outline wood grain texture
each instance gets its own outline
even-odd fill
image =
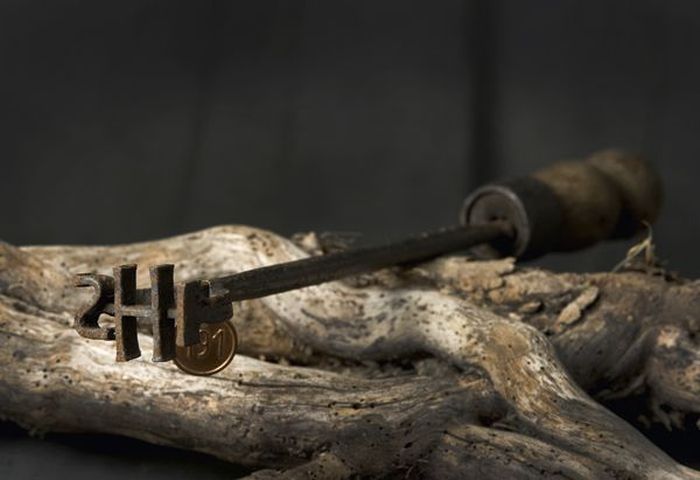
[[[148,264],[174,262],[178,280],[229,273],[308,256],[299,245],[269,232],[242,226],[225,226],[154,242],[108,247],[0,247],[0,415],[36,430],[109,432],[204,452],[258,469],[254,478],[349,478],[355,476],[401,478],[542,478],[700,478],[700,474],[676,463],[637,431],[591,398],[631,395],[643,391],[650,403],[650,417],[674,426],[678,419],[699,414],[699,355],[694,335],[698,330],[699,285],[641,273],[579,275],[517,269],[511,260],[473,262],[461,257],[443,258],[411,269],[393,270],[245,302],[234,309],[242,352],[228,369],[211,377],[188,377],[169,364],[156,364],[144,359],[115,364],[112,343],[82,339],[70,328],[72,311],[84,297],[70,286],[76,272],[108,272],[112,265],[129,262],[142,265],[139,282],[147,283]],[[147,359],[151,345],[148,335],[139,338]],[[314,234],[302,244],[314,250]],[[276,362],[254,359],[262,354]]]

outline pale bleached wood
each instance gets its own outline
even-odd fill
[[[593,338],[575,330],[586,324],[592,333],[610,327],[589,312],[617,308],[615,298],[607,299],[605,279],[622,290],[636,292],[625,275],[561,276],[540,272],[518,272],[506,261],[492,263],[439,260],[412,270],[372,275],[361,288],[354,282],[334,282],[249,302],[235,309],[243,352],[268,355],[307,365],[288,367],[239,356],[227,370],[209,379],[184,376],[171,365],[154,364],[141,359],[124,364],[113,363],[113,344],[79,338],[69,327],[69,313],[84,297],[69,286],[71,273],[90,271],[107,273],[114,264],[139,263],[143,282],[149,264],[174,263],[179,280],[229,273],[304,257],[306,253],[292,242],[260,229],[231,225],[154,242],[112,247],[2,247],[0,330],[4,340],[0,351],[4,372],[0,392],[1,415],[33,428],[111,432],[207,452],[251,467],[284,468],[286,478],[343,478],[358,474],[459,478],[479,473],[485,478],[558,476],[572,478],[700,478],[697,473],[680,466],[631,427],[589,397],[560,361],[556,351],[569,369],[587,371],[610,368],[595,356],[577,355],[567,350]],[[676,351],[679,344],[663,328],[689,333],[693,323],[667,321],[652,342],[627,323],[637,341]],[[617,363],[632,365],[607,374],[612,385],[625,384],[638,361],[657,357],[635,356],[628,345]],[[361,363],[371,360],[412,362],[417,373],[370,369]],[[687,393],[686,414],[695,408],[692,384]],[[644,310],[644,316],[662,316],[663,308]],[[688,284],[685,295],[697,299],[696,285]],[[276,475],[268,469],[255,474],[263,478]],[[142,335],[143,351],[149,352],[148,338]],[[426,354],[442,361],[416,360]],[[543,332],[553,328],[552,343]],[[654,370],[646,364],[635,368]]]
[[[440,259],[413,270],[410,275],[429,278],[453,294],[504,316],[530,324],[546,334],[563,362],[578,384],[597,398],[608,400],[622,398],[635,394],[646,397],[649,409],[639,413],[651,421],[661,422],[668,428],[700,428],[700,424],[694,424],[700,414],[700,347],[697,342],[700,331],[700,282],[671,278],[657,272],[630,271],[618,273],[575,274],[516,268],[511,258],[489,262],[470,262],[463,258],[453,257]],[[563,323],[562,316],[570,317]]]

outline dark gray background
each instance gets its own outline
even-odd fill
[[[224,223],[247,223],[287,234],[308,229],[361,232],[376,240],[453,223],[462,198],[475,186],[497,176],[523,174],[558,159],[580,157],[601,148],[618,147],[644,152],[660,170],[667,188],[666,206],[654,232],[659,252],[671,268],[691,277],[700,274],[698,218],[694,210],[700,171],[697,113],[700,109],[700,3],[685,0],[581,1],[454,0],[441,2],[377,1],[102,1],[67,1],[5,0],[0,3],[0,204],[5,205],[0,238],[14,244],[115,243],[151,239]],[[123,463],[124,470],[146,461],[148,475],[159,476],[147,456],[169,455],[169,449],[137,457],[143,445],[126,443],[114,458],[59,437],[43,443],[30,441],[13,431],[0,439],[0,477],[37,476],[42,467],[75,469],[81,459],[89,465],[78,472],[91,475],[104,459]],[[611,269],[631,244],[622,242],[542,261],[551,268],[582,270]],[[116,478],[119,468],[101,471],[103,478]],[[29,460],[26,452],[43,455],[41,465]],[[214,478],[221,473],[215,467],[200,474]],[[187,457],[180,464],[200,461]]]

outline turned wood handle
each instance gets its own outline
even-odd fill
[[[652,223],[657,217],[661,206],[662,190],[660,178],[647,161],[636,155],[611,150],[597,153],[582,161],[562,161],[536,172],[529,177],[487,185],[478,189],[466,199],[461,216],[462,224],[473,225],[500,219],[509,221],[513,225],[514,237],[511,241],[501,240],[492,243],[481,251],[527,258],[537,257],[551,251],[569,251],[583,248],[608,238],[626,238],[635,234],[645,222]]]

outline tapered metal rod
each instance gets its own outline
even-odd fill
[[[485,225],[460,226],[424,234],[400,241],[381,245],[354,249],[258,268],[211,280],[212,293],[218,296],[222,295],[225,300],[231,302],[262,297],[373,271],[390,266],[424,261],[449,252],[467,249],[475,245],[493,241],[499,238],[506,238],[512,234],[512,228],[507,222],[493,222]]]
[[[359,248],[262,267],[212,279],[202,279],[209,284],[209,292],[204,302],[223,304],[262,297],[373,271],[396,265],[418,263],[451,252],[468,249],[474,246],[499,240],[509,240],[513,234],[513,227],[508,221],[495,221],[480,225],[458,226],[418,235],[399,241]],[[152,313],[152,287],[134,290],[131,304],[119,306],[122,313],[132,317],[146,318]],[[116,309],[110,297],[99,306],[102,312],[115,316]],[[202,316],[202,323],[216,323],[222,321],[220,315]],[[177,318],[177,309],[173,306],[164,308],[168,318]],[[135,271],[136,265],[130,267]],[[196,283],[197,279],[189,282]]]
[[[462,225],[377,246],[354,249],[255,269],[214,279],[200,279],[174,284],[172,265],[151,265],[151,289],[136,289],[136,265],[122,265],[114,268],[114,277],[96,274],[82,274],[75,284],[95,289],[91,301],[76,313],[75,328],[83,337],[117,341],[117,360],[128,360],[140,355],[135,326],[137,319],[145,319],[154,325],[154,361],[164,361],[173,357],[176,345],[182,347],[199,344],[202,324],[225,322],[233,316],[232,302],[263,297],[397,265],[415,264],[444,254],[474,247],[487,256],[511,256],[526,259],[557,251],[569,251],[582,248],[608,238],[624,238],[633,235],[643,222],[651,222],[657,215],[661,199],[660,181],[652,168],[642,160],[613,152],[604,152],[583,162],[565,162],[551,166],[528,177],[487,185],[476,190],[465,200],[461,214]],[[103,312],[114,316],[116,328],[99,324]]]

